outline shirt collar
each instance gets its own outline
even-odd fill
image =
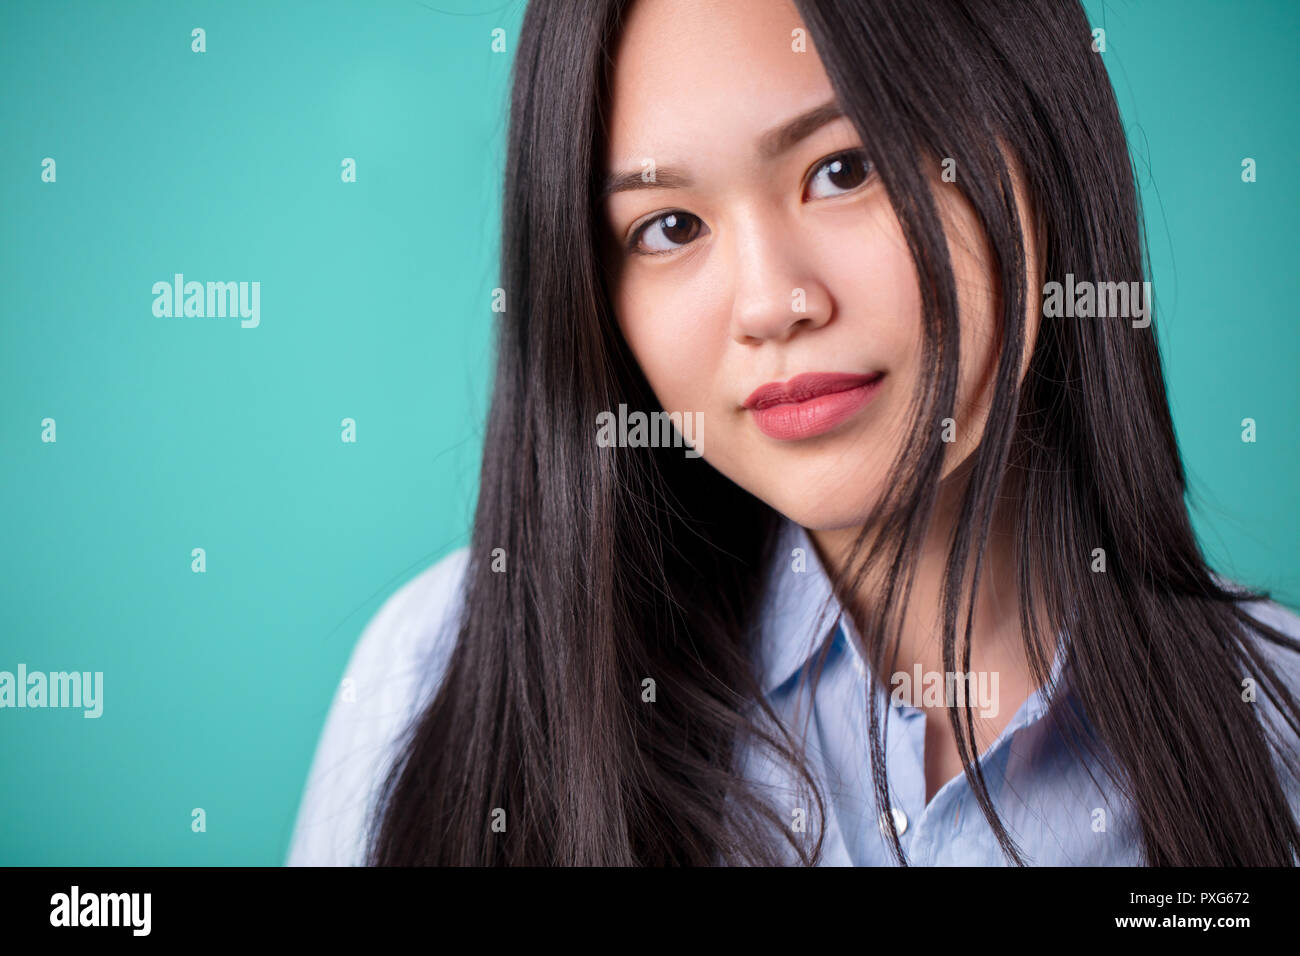
[[[760,672],[764,694],[770,694],[785,683],[812,659],[826,641],[834,639],[841,628],[856,639],[857,631],[851,617],[834,594],[829,577],[806,530],[788,518],[782,517],[768,572],[760,621]],[[1051,667],[1049,684],[1036,689],[1023,704],[1023,723],[1033,722],[1047,710],[1047,686],[1058,685],[1058,695],[1065,688],[1064,651],[1058,650]],[[870,674],[869,665],[859,657],[855,640],[846,640],[846,650],[858,661],[860,672]]]
[[[771,693],[797,672],[835,632],[845,612],[833,592],[829,578],[805,529],[788,518],[782,517],[767,577],[760,617],[760,642],[762,689],[765,694]]]

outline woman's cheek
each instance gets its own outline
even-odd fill
[[[693,338],[691,327],[680,318],[680,312],[640,316],[624,325],[623,330],[632,352],[665,412],[702,412],[707,408],[708,384],[713,377],[707,363],[709,353],[704,343]]]

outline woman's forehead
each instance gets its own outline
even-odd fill
[[[787,0],[756,0],[744,3],[685,0],[636,0],[613,48],[608,127],[612,160],[638,160],[650,150],[688,149],[706,139],[729,137],[756,138],[779,121],[835,96],[830,82],[794,5]]]

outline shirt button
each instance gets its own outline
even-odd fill
[[[889,813],[892,817],[895,828],[900,837],[906,832],[908,825],[908,819],[905,813],[897,807],[891,807]],[[888,823],[886,814],[882,813],[879,819],[879,824],[882,834],[888,835]]]

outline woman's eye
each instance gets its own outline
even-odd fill
[[[691,214],[679,211],[675,211],[658,216],[637,229],[629,241],[629,247],[632,251],[644,254],[660,254],[673,251],[692,240],[698,226],[702,226],[701,220]],[[643,249],[643,239],[648,237],[653,239],[657,236],[657,244],[649,241]]]
[[[697,238],[703,227],[702,221],[694,215],[681,211],[674,211],[657,216],[636,229],[628,241],[628,250],[644,255],[657,255],[675,251]],[[837,154],[819,163],[808,183],[808,189],[814,192],[815,199],[849,192],[861,186],[871,176],[872,166],[863,150],[857,149]],[[826,185],[818,193],[819,183],[824,181]]]
[[[849,192],[863,184],[869,177],[872,170],[871,164],[864,151],[859,149],[844,152],[831,157],[819,164],[809,182],[809,189],[815,189],[819,182],[825,182],[830,191],[817,198]]]

